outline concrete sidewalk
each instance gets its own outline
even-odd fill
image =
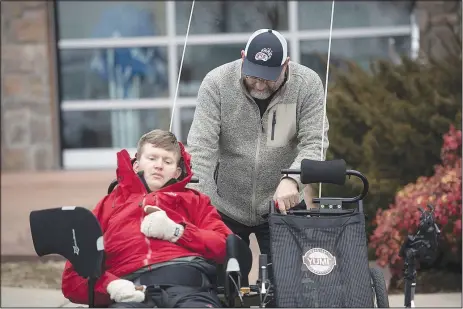
[[[5,287],[1,286],[1,308],[10,307],[76,307],[85,306],[73,304],[64,298],[60,290],[30,289]],[[417,294],[415,297],[415,301],[416,307],[453,308],[462,308],[462,302],[461,293],[437,293],[435,294]],[[392,295],[389,297],[390,303],[390,307],[397,308],[404,307],[403,303],[404,301],[403,295]]]
[[[62,295],[60,290],[42,289],[19,288],[13,287],[7,287],[1,286],[1,308],[10,307],[62,307],[71,303]],[[74,305],[75,308],[79,305]]]

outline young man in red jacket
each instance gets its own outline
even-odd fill
[[[208,261],[223,263],[226,252],[226,237],[232,233],[224,223],[208,197],[194,190],[185,188],[186,184],[191,180],[190,156],[172,133],[160,130],[154,130],[142,136],[138,144],[136,159],[132,161],[127,151],[123,150],[117,154],[117,176],[118,184],[113,191],[102,199],[93,211],[100,223],[104,234],[105,256],[105,272],[95,285],[95,302],[97,306],[122,307],[221,307],[217,294],[207,287],[216,279],[215,266]],[[65,297],[75,303],[88,304],[86,280],[77,275],[69,261],[65,267],[62,280],[62,291]],[[145,287],[154,285],[167,286],[162,293],[145,297]]]

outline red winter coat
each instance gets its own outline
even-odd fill
[[[208,197],[194,190],[185,188],[192,176],[190,165],[190,156],[180,144],[187,174],[185,178],[178,182],[151,193],[148,193],[139,176],[133,171],[130,157],[126,149],[117,154],[117,172],[118,186],[108,195],[101,200],[93,211],[101,225],[104,235],[105,257],[105,271],[101,278],[97,281],[95,289],[95,305],[107,305],[111,302],[106,287],[111,281],[149,265],[187,256],[201,256],[207,259],[222,263],[226,253],[226,238],[231,232],[224,223]],[[146,237],[140,230],[140,226],[145,214],[143,210],[143,205],[155,205],[166,211],[168,217],[177,223],[183,223],[185,227],[182,237],[175,243]],[[86,281],[75,272],[71,264],[67,260],[62,279],[62,291],[65,297],[74,303],[88,304],[88,293]]]

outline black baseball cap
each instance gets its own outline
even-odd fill
[[[242,69],[244,75],[260,78],[266,80],[276,81],[281,73],[283,65],[287,58],[287,43],[283,36],[277,31],[269,29],[260,29],[253,33],[249,39],[246,46],[244,59]]]

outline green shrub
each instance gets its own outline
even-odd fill
[[[442,146],[442,137],[452,125],[461,130],[462,88],[462,73],[461,40],[459,35],[455,35],[455,42],[458,49],[449,50],[447,55],[439,59],[431,59],[425,63],[404,57],[399,65],[383,60],[372,62],[369,72],[351,62],[347,62],[347,68],[341,69],[331,68],[332,79],[328,93],[327,106],[327,113],[330,123],[329,139],[330,143],[327,158],[344,158],[350,167],[360,171],[366,175],[370,183],[370,190],[365,202],[365,208],[370,222],[367,228],[370,236],[373,228],[371,222],[378,208],[384,209],[394,201],[395,194],[404,186],[422,176],[430,176],[434,171],[434,166],[440,162],[440,150]],[[349,181],[344,188],[328,185],[323,187],[322,196],[337,195],[345,196],[355,194],[359,189],[360,182]]]

